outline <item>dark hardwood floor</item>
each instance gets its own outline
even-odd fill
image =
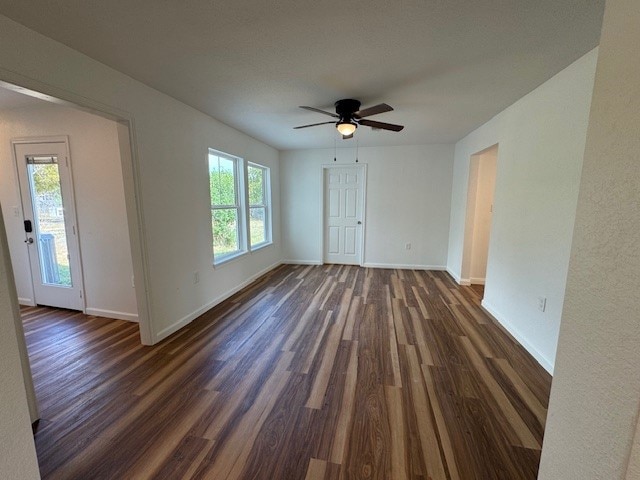
[[[474,290],[479,297],[482,298],[484,294],[484,285],[477,284],[473,284],[469,286],[471,287],[470,288]]]
[[[458,286],[443,272],[368,269],[330,264],[325,266],[282,266],[154,347],[141,346],[135,324],[42,307],[24,308],[22,313],[42,418],[35,434],[42,477],[46,479],[366,479],[536,479],[551,378],[536,362],[481,311],[476,289]]]

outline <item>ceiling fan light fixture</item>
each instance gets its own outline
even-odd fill
[[[341,121],[343,122],[338,122],[336,126],[338,131],[341,135],[346,136],[352,135],[355,131],[357,127],[356,123],[351,122],[347,122]]]

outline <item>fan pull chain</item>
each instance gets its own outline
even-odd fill
[[[335,135],[334,136],[334,162],[338,161],[337,160],[337,143]]]
[[[359,151],[359,141],[360,140],[356,139],[356,155],[355,162],[358,163],[359,161],[358,157]]]

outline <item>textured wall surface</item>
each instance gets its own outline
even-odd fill
[[[32,480],[40,478],[31,428],[28,407],[14,320],[16,294],[3,219],[0,213],[0,386],[0,477],[7,480]]]
[[[636,424],[640,393],[640,271],[640,64],[637,57],[640,40],[640,3],[636,0],[613,0],[607,2],[588,133],[558,350],[556,374],[553,383],[539,478],[543,480],[624,479]]]
[[[625,480],[636,480],[640,478],[640,422],[638,422],[636,426],[636,431],[632,447],[629,458],[629,463],[627,469]]]

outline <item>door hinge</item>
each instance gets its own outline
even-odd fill
[[[81,289],[79,292],[80,299],[81,298],[83,298],[83,293]]]
[[[67,167],[69,166],[68,163],[68,157],[65,157],[65,163]]]
[[[74,235],[76,235],[76,230],[75,225],[72,226],[73,234]]]

